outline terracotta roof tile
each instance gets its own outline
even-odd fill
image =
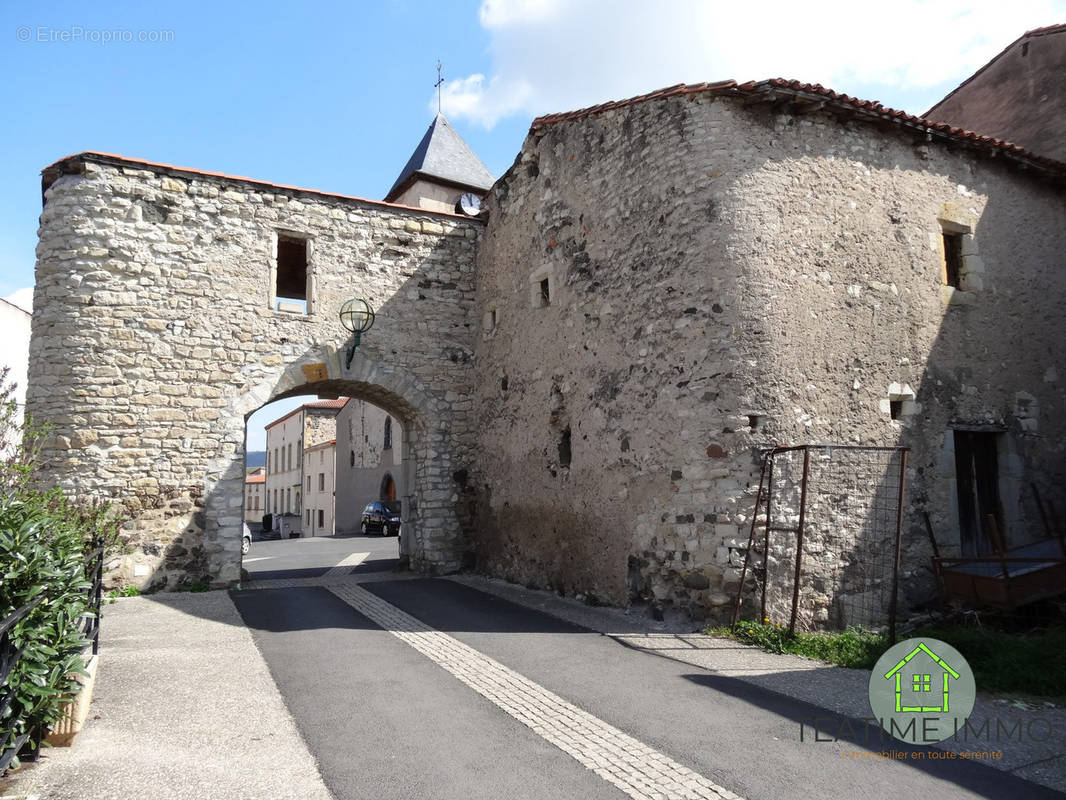
[[[246,483],[249,484],[265,483],[266,477],[264,473],[260,472],[246,477]]]
[[[1022,162],[1059,175],[1066,174],[1066,164],[1036,154],[1012,143],[906,113],[883,105],[879,102],[864,100],[836,92],[820,85],[778,78],[758,82],[752,81],[741,84],[731,80],[716,83],[680,84],[643,95],[568,112],[546,115],[536,118],[531,125],[531,133],[556,123],[592,116],[616,109],[664,98],[694,94],[708,94],[769,102],[790,97],[796,100],[823,102],[849,114],[856,120],[877,121],[889,121],[939,138],[953,141],[992,153],[1005,153]],[[1051,29],[1038,29],[1042,32]]]
[[[344,397],[337,399],[306,403],[296,408],[275,420],[265,425],[263,429],[268,429],[275,426],[308,408],[317,408],[340,409],[347,403],[350,398]]]
[[[348,402],[349,398],[345,397],[340,398],[315,402],[305,404],[305,407],[326,408],[341,408]]]

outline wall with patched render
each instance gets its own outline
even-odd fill
[[[621,602],[635,595],[688,608],[697,616],[722,616],[736,584],[751,521],[759,447],[817,442],[911,446],[903,570],[904,605],[927,599],[932,590],[927,539],[918,512],[929,510],[943,551],[958,547],[954,467],[948,455],[951,425],[995,424],[1004,429],[1000,487],[1013,542],[1043,535],[1026,493],[1031,481],[1064,509],[1061,372],[1064,210],[1061,192],[1008,165],[823,114],[781,114],[704,94],[638,104],[532,130],[518,159],[489,196],[491,219],[479,251],[477,376],[478,472],[471,485],[477,497],[479,559],[484,568],[515,580]],[[941,287],[941,223],[970,227],[963,293]],[[864,543],[858,530],[834,557],[858,560]],[[551,304],[537,308],[534,289],[548,278]],[[804,566],[816,578],[825,550]],[[902,401],[899,419],[891,419],[891,400]],[[1019,396],[1033,397],[1019,417]]]
[[[41,218],[28,405],[35,417],[55,426],[44,475],[79,496],[114,499],[131,519],[122,532],[133,552],[108,565],[128,581],[168,587],[205,577],[218,584],[239,580],[244,417],[270,400],[308,391],[362,397],[384,407],[405,423],[415,467],[415,504],[403,539],[413,565],[432,571],[458,568],[465,548],[458,521],[454,471],[472,462],[472,319],[474,255],[481,224],[461,218],[84,154],[47,169],[45,203]],[[310,317],[270,310],[270,276],[278,231],[305,235],[314,241],[310,265],[315,297]],[[343,365],[348,336],[335,315],[342,301],[352,296],[366,297],[379,313],[373,330],[365,336],[349,370]]]
[[[342,533],[359,533],[363,511],[368,503],[382,499],[381,494],[383,480],[388,474],[394,481],[396,498],[401,504],[401,511],[410,501],[410,487],[406,475],[409,465],[404,463],[403,452],[405,438],[403,425],[392,419],[390,448],[385,448],[385,425],[391,417],[386,411],[364,401],[350,400],[337,416],[337,493],[337,532]]]

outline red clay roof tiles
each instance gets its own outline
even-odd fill
[[[536,118],[531,125],[531,132],[550,125],[600,114],[611,110],[665,98],[691,94],[711,94],[721,96],[771,100],[790,96],[799,99],[821,101],[860,120],[877,121],[888,121],[987,151],[1007,153],[1033,165],[1058,174],[1066,174],[1066,164],[1033,153],[1012,143],[913,115],[887,107],[879,102],[864,100],[839,93],[818,84],[776,78],[763,81],[738,84],[734,81],[694,84],[680,84],[643,95],[568,112],[546,115]]]

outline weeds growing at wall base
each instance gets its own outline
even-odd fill
[[[1060,624],[1024,632],[1000,631],[987,626],[982,628],[942,625],[921,628],[906,634],[906,638],[927,637],[944,641],[961,652],[973,670],[978,689],[983,692],[1020,694],[1066,701],[1066,660],[1061,655],[1066,652],[1066,625]],[[770,652],[800,655],[849,668],[869,670],[890,646],[888,635],[853,628],[840,632],[790,634],[784,626],[740,620],[734,632],[727,626],[707,629],[710,635],[727,637],[762,648]]]

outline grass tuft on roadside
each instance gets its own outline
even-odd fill
[[[973,670],[978,690],[991,693],[1018,693],[1045,698],[1066,699],[1066,660],[1061,655],[1066,652],[1066,628],[1056,627],[1018,633],[960,626],[936,626],[923,628],[904,634],[903,638],[933,638],[946,642],[961,652]],[[709,628],[706,633],[758,646],[770,652],[800,655],[845,667],[869,670],[889,646],[888,636],[859,629],[851,629],[835,633],[798,633],[791,637],[786,628],[776,625],[740,621],[734,632],[727,626]]]

